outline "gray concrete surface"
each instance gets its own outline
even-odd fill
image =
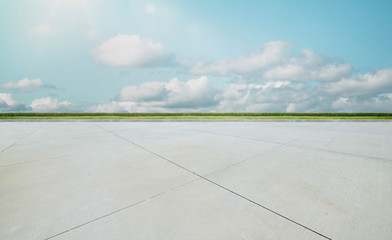
[[[336,239],[392,239],[392,122],[0,122],[0,239],[82,239],[86,240],[107,239]]]

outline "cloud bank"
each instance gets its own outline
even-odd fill
[[[390,68],[368,73],[350,78],[343,78],[336,82],[331,83],[325,86],[324,87],[325,91],[331,94],[338,95],[344,97],[366,97],[389,92],[392,90],[392,69]]]
[[[0,111],[29,111],[42,112],[79,110],[97,112],[392,112],[392,68],[387,68],[360,74],[349,63],[335,57],[331,58],[318,53],[311,49],[304,49],[295,54],[291,52],[292,46],[289,42],[276,41],[264,44],[262,48],[251,53],[237,58],[213,61],[208,63],[200,62],[184,70],[190,74],[188,79],[171,78],[166,81],[149,81],[138,85],[130,84],[122,87],[112,101],[87,107],[83,109],[77,108],[68,101],[60,101],[56,98],[46,97],[34,99],[31,104],[25,105],[13,99],[12,95],[8,93],[0,93]],[[170,58],[165,52],[162,44],[143,39],[136,35],[117,35],[98,46],[93,52],[95,60],[104,64],[114,66],[144,67],[163,66],[169,64]],[[3,83],[0,88],[8,90],[15,90],[22,93],[36,90],[45,86],[41,79],[25,79],[15,82]],[[216,84],[209,79],[217,75],[231,80],[230,84]]]
[[[217,105],[216,94],[216,90],[210,83],[206,76],[195,79],[191,79],[185,82],[181,81],[176,78],[174,78],[167,82],[150,82],[144,83],[139,86],[133,85],[127,86],[123,88],[117,98],[118,101],[113,101],[107,104],[98,105],[90,108],[91,111],[104,112],[120,111],[121,112],[168,112],[172,111],[176,112],[183,111],[189,111],[190,108],[193,111],[201,111]]]
[[[30,106],[33,112],[67,112],[71,110],[72,105],[70,102],[66,101],[61,102],[57,100],[59,99],[48,97],[45,97],[33,100]]]
[[[306,81],[335,81],[345,77],[349,77],[353,72],[351,64],[347,63],[338,63],[331,60],[317,53],[311,49],[305,49],[300,52],[299,56],[283,59],[282,59],[281,63],[263,72],[262,79],[275,80]]]
[[[297,80],[297,76],[291,76],[290,80],[265,79],[254,82],[242,78],[238,81],[234,81],[228,86],[220,88],[213,87],[207,76],[189,80],[184,83],[175,77],[167,82],[147,82],[138,86],[132,85],[123,87],[115,101],[90,108],[91,111],[110,112],[114,111],[127,112],[392,112],[392,69],[384,69],[377,71],[345,78],[336,78],[336,71],[328,75],[318,74],[320,82],[316,84],[302,80]],[[345,72],[342,76],[349,74]]]

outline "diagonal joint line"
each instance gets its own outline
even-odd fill
[[[58,236],[74,230],[99,220],[105,218],[122,211],[137,205],[151,200],[165,194],[174,190],[185,186],[196,181],[200,180],[200,178],[198,178],[191,181],[185,183],[179,186],[174,187],[169,189],[169,190],[159,193],[150,197],[131,204],[121,208],[114,211],[98,217],[96,218],[76,226],[59,233],[56,234],[46,238],[43,240],[48,240],[54,238]]]
[[[14,142],[14,143],[8,146],[0,151],[0,154],[4,152],[12,147],[17,144],[21,142],[25,139],[32,135],[43,128],[42,126],[41,128],[39,128],[35,130],[34,130],[30,133]]]
[[[102,129],[107,132],[112,134],[124,140],[125,141],[130,143],[166,161],[174,165],[203,179],[213,184],[218,187],[227,191],[243,199],[264,209],[276,215],[297,225],[318,235],[326,239],[332,240],[332,238],[327,237],[327,236],[300,223],[294,220],[279,213],[274,210],[263,205],[234,191],[209,179],[208,178],[197,173],[166,158],[140,145],[111,131],[104,128],[98,125],[94,124],[96,126]]]

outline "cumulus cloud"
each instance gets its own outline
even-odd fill
[[[349,63],[336,58],[331,58],[320,54],[311,49],[304,49],[295,55],[290,54],[291,44],[280,41],[267,43],[262,50],[236,59],[220,60],[209,63],[197,63],[188,72],[195,74],[229,75],[236,74],[237,79],[229,86],[218,90],[215,97],[219,104],[212,111],[262,111],[293,112],[350,111],[392,111],[390,106],[392,91],[392,68],[384,69],[355,76],[353,67]]]
[[[0,103],[5,104],[9,106],[12,106],[17,104],[17,102],[13,99],[11,94],[7,93],[0,93]]]
[[[29,29],[29,34],[32,35],[47,35],[51,33],[54,33],[54,29],[48,25],[44,24],[37,26]]]
[[[203,76],[197,79],[191,79],[185,82],[183,82],[176,78],[171,79],[169,82],[151,82],[145,83],[139,86],[135,86],[133,85],[124,87],[121,92],[118,98],[119,100],[132,101],[141,101],[146,102],[151,101],[155,101],[155,106],[171,108],[192,107],[199,107],[208,105],[212,105],[215,103],[214,94],[215,89],[211,86],[206,76]]]
[[[13,112],[22,111],[26,111],[27,109],[25,105],[14,100],[11,94],[7,93],[0,93],[0,112]]]
[[[331,83],[322,88],[327,92],[333,94],[337,94],[343,97],[352,97],[369,96],[373,96],[378,94],[387,93],[392,91],[392,68],[380,70],[349,78],[344,78],[337,82]]]
[[[216,102],[214,98],[214,93],[215,91],[210,84],[207,77],[205,76],[196,79],[192,79],[185,82],[180,82],[177,78],[173,78],[165,87],[168,93],[168,97],[167,101],[166,106],[175,108],[178,107],[190,107],[194,106],[198,107],[205,106],[214,105]]]
[[[71,102],[65,101],[61,102],[57,100],[59,99],[48,97],[45,97],[33,100],[30,106],[33,112],[55,112],[70,111],[72,106]]]
[[[259,112],[357,112],[391,112],[392,108],[392,69],[384,69],[349,78],[346,78],[339,81],[323,82],[316,86],[304,82],[272,80],[257,84],[242,82],[244,83],[233,83],[229,87],[221,89],[218,96],[219,103],[216,109],[220,111],[228,112],[232,111]]]
[[[332,102],[331,109],[332,111],[347,112],[392,112],[392,92],[387,94],[380,94],[373,97],[367,98],[347,97],[340,97]]]
[[[245,84],[233,83],[228,88],[224,88],[219,90],[211,86],[207,77],[204,76],[183,82],[176,78],[171,79],[169,82],[153,82],[141,84],[140,86],[128,86],[123,88],[118,98],[119,101],[114,101],[110,103],[97,106],[94,111],[108,111],[151,112],[173,112],[218,111],[228,112],[233,111],[276,111],[278,105],[283,112],[287,105],[282,97],[286,98],[288,102],[293,94],[287,94],[287,88],[295,89],[290,86],[290,81],[272,81],[261,84]],[[284,90],[280,93],[283,88]]]
[[[219,88],[213,87],[206,76],[184,82],[174,78],[167,82],[147,82],[140,85],[125,86],[117,97],[117,101],[95,106],[91,111],[118,112],[392,112],[392,69],[384,69],[337,81],[323,81],[315,85],[306,81],[268,80],[264,79],[256,81],[239,76],[230,85]]]
[[[1,85],[0,88],[7,89],[13,89],[24,92],[27,92],[36,90],[44,86],[44,85],[41,79],[34,79],[30,80],[27,78],[23,78],[25,79],[20,80],[17,82],[9,82]]]
[[[162,44],[145,39],[141,39],[138,35],[126,35],[118,35],[104,42],[93,50],[92,54],[95,61],[111,66],[120,66],[143,67],[166,66],[170,64],[173,57],[165,53],[164,48]]]
[[[147,112],[147,109],[142,108],[138,106],[139,105],[135,102],[125,101],[123,102],[113,101],[111,102],[106,104],[102,104],[95,106],[89,108],[88,111],[97,112]]]
[[[167,92],[165,87],[166,83],[162,82],[147,82],[145,83],[144,83],[139,86],[132,85],[124,87],[121,91],[118,97],[119,100],[126,101],[138,101],[142,100],[143,101],[160,100],[164,98],[166,96]]]
[[[204,74],[225,75],[231,73],[243,73],[255,71],[266,67],[272,64],[276,64],[280,61],[288,54],[289,50],[292,46],[290,43],[282,41],[276,41],[272,42],[269,42],[263,45],[262,49],[254,52],[247,56],[242,56],[238,58],[225,60],[219,60],[209,63],[199,62],[188,71],[192,74]]]
[[[293,55],[291,52],[292,44],[282,41],[268,42],[259,50],[247,55],[231,59],[214,61],[209,63],[200,62],[188,69],[189,73],[200,75],[218,75],[235,77],[230,85],[219,88],[213,87],[206,76],[184,81],[174,78],[166,82],[148,82],[138,85],[125,86],[118,95],[115,101],[93,107],[94,111],[156,112],[193,112],[197,111],[214,112],[316,112],[369,111],[392,112],[392,68],[379,70],[359,75],[353,75],[355,71],[351,64],[337,58],[333,58],[322,55],[311,49],[304,49]],[[119,35],[122,40],[117,45],[119,58],[113,58],[113,62],[105,64],[119,66],[150,66],[156,56],[165,56],[162,45],[146,40],[141,40],[138,36]],[[98,58],[104,58],[106,49],[111,49],[104,44],[112,40],[116,43],[116,37],[102,44],[102,55],[96,54],[96,60],[104,62]],[[141,46],[136,54],[129,54],[133,49],[133,41]],[[130,45],[129,49],[122,52],[123,45]],[[142,54],[144,48],[149,48],[146,55]],[[106,51],[111,54],[117,51]]]
[[[225,112],[257,112],[284,111],[288,103],[292,100],[295,86],[292,86],[290,82],[286,81],[278,81],[276,82],[268,82],[259,84],[239,83],[233,83],[228,87],[221,90],[217,97],[219,101],[219,105],[217,107],[218,111]]]
[[[160,106],[154,102],[142,102],[122,101],[111,101],[111,102],[103,104],[92,106],[87,109],[87,112],[173,112],[173,110],[170,110]]]
[[[347,63],[335,63],[325,57],[322,56],[311,49],[305,49],[301,51],[300,56],[290,58],[284,61],[279,65],[268,70],[263,73],[262,78],[270,80],[279,80],[302,81],[335,81],[340,79],[351,75],[353,71],[351,64]]]
[[[260,73],[256,75],[263,80],[314,81],[336,81],[344,77],[349,77],[353,72],[351,64],[344,62],[336,62],[335,59],[331,59],[321,55],[311,49],[303,49],[298,56],[290,57],[290,51],[292,47],[291,43],[281,41],[265,43],[260,51],[255,51],[251,54],[247,56],[242,56],[235,59],[219,60],[209,63],[199,62],[189,69],[190,74],[204,74],[219,75],[240,74],[249,74]]]
[[[216,95],[216,90],[209,82],[208,78],[204,76],[196,79],[191,79],[185,82],[181,81],[176,78],[174,78],[167,82],[150,82],[144,83],[138,86],[134,85],[127,86],[123,88],[117,98],[118,101],[112,101],[112,102],[91,107],[90,111],[105,112],[117,111],[122,112],[160,112],[183,111],[198,111],[205,110],[217,104]]]

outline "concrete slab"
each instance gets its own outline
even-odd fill
[[[213,181],[230,189],[271,209],[279,209],[279,213],[289,218],[297,221],[333,239],[375,239],[388,239],[391,235],[392,211],[391,204],[392,188],[384,188],[386,182],[391,183],[392,165],[390,161],[379,161],[381,160],[335,153],[328,153],[309,149],[305,152],[301,149],[283,146],[260,157],[255,158],[209,177]]]
[[[228,136],[213,134],[187,127],[182,123],[166,123],[164,128],[160,127],[157,129],[151,128],[150,124],[158,124],[156,123],[141,123],[134,125],[130,125],[125,123],[113,125],[113,124],[102,123],[98,124],[113,133],[130,141],[138,144],[176,163],[202,175],[210,174],[232,165],[261,154],[273,148],[279,146],[279,144],[266,142],[261,142],[240,138],[235,138]],[[153,130],[153,132],[147,133],[141,130],[148,129]],[[119,128],[119,125],[125,126]]]
[[[0,122],[0,239],[256,239],[391,239],[392,233],[392,122],[146,122]]]
[[[130,239],[212,239],[301,239],[308,231],[280,218],[271,212],[265,211],[259,207],[238,197],[223,189],[204,180],[198,180],[169,192],[161,196],[154,198],[106,218],[92,223],[61,235],[57,239]],[[311,231],[308,239],[324,239]]]
[[[20,125],[18,125],[14,123],[6,122],[2,122],[0,125],[0,131],[1,135],[0,140],[0,152],[4,151],[7,148],[11,146],[21,140],[25,137],[29,135],[38,129],[43,124],[35,123],[24,123]]]

